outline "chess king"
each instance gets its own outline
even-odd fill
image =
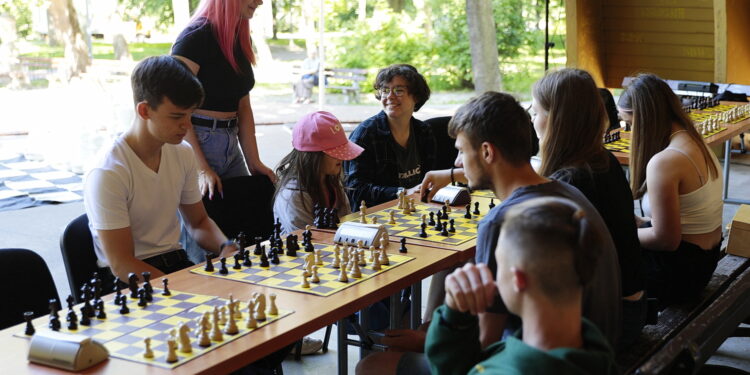
[[[84,192],[84,203],[102,275],[110,272],[122,280],[127,280],[130,273],[150,272],[152,276],[158,277],[191,265],[179,242],[180,224],[176,213],[180,213],[193,238],[204,248],[226,257],[237,250],[237,246],[228,240],[206,212],[201,200],[195,159],[190,145],[183,141],[190,123],[191,114],[204,98],[201,84],[184,63],[170,56],[154,56],[144,60],[136,66],[131,79],[134,100],[135,120],[131,127],[110,145],[86,174]]]

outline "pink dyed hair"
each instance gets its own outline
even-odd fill
[[[234,45],[236,40],[239,39],[241,50],[251,64],[255,65],[255,57],[253,52],[249,29],[249,21],[245,20],[241,17],[240,4],[240,0],[202,0],[199,6],[191,19],[191,23],[209,23],[213,26],[213,30],[219,45],[225,57],[236,72],[240,72],[239,66],[235,57]]]

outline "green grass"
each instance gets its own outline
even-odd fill
[[[26,57],[36,57],[59,58],[64,56],[64,50],[62,46],[50,46],[40,40],[24,42],[20,47],[20,55]],[[135,61],[139,61],[146,57],[150,56],[166,54],[170,53],[171,43],[130,43],[128,47],[132,56]],[[111,43],[96,42],[92,42],[92,50],[94,59],[99,59],[114,60],[114,50]]]

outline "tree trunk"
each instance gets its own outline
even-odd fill
[[[272,8],[269,0],[265,5],[257,8],[253,18],[251,21],[251,26],[253,41],[257,54],[257,64],[268,66],[273,63],[273,57],[269,46],[266,39],[271,37],[273,34],[273,21]]]
[[[388,0],[388,3],[391,9],[396,13],[401,13],[403,10],[405,6],[405,0]]]
[[[428,0],[414,0],[414,5],[418,10],[417,17],[421,17],[425,31],[425,35],[428,40],[432,40],[433,31],[432,30],[433,17],[432,16],[432,10],[430,4],[428,4]]]
[[[84,34],[78,21],[77,13],[72,0],[52,0],[48,14],[50,18],[51,27],[56,29],[63,35],[64,49],[64,63],[59,69],[62,78],[68,81],[86,71],[87,66],[91,65],[91,60],[88,53],[88,49]]]
[[[302,16],[303,20],[301,30],[305,36],[306,51],[308,56],[310,55],[311,51],[317,49],[316,44],[318,33],[316,33],[315,24],[315,19],[317,18],[319,9],[319,1],[307,0],[303,0],[302,9]]]
[[[475,91],[478,94],[488,91],[497,91],[502,88],[502,84],[499,67],[495,26],[493,16],[492,5],[490,0],[466,0],[466,11],[471,50],[472,62],[472,67]]]

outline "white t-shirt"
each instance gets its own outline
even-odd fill
[[[202,199],[199,189],[195,157],[192,149],[186,141],[176,145],[166,144],[162,146],[161,158],[158,173],[147,167],[126,142],[123,137],[119,137],[114,143],[99,159],[85,177],[84,203],[100,265],[110,265],[103,252],[97,230],[110,230],[131,227],[134,246],[134,256],[139,259],[144,259],[180,248],[180,223],[178,217],[179,204],[194,204]]]

